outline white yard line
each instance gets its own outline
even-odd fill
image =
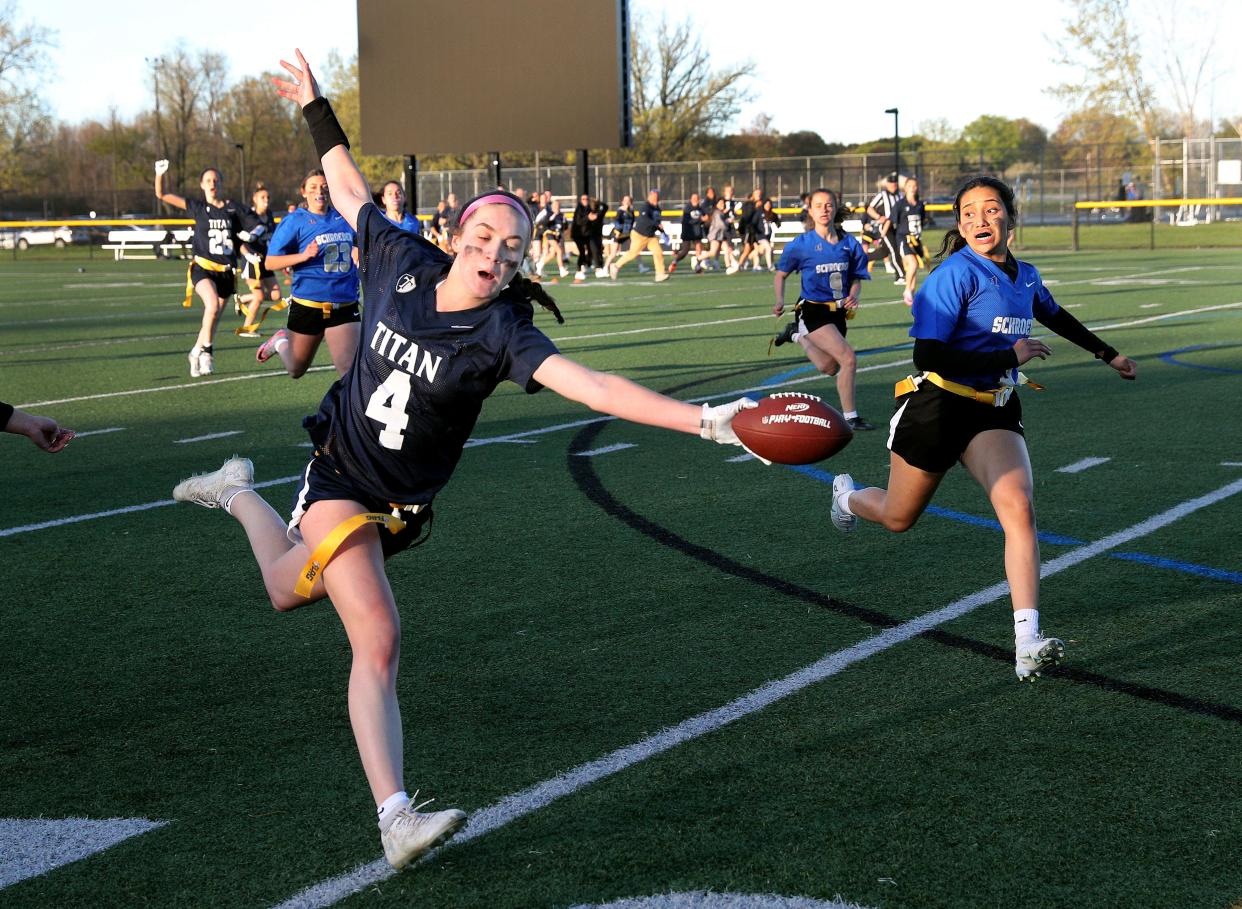
[[[1108,457],[1088,457],[1068,465],[1056,469],[1056,472],[1071,474],[1079,473],[1092,467],[1100,465],[1108,462],[1112,459]]]
[[[186,332],[180,332],[176,334],[160,335],[144,335],[121,338],[105,339],[51,344],[37,347],[15,348],[0,351],[0,356],[20,356],[32,353],[52,352],[102,346],[152,342],[169,340],[188,337]]]
[[[125,427],[113,427],[103,429],[81,432],[77,432],[75,435],[75,440],[91,436],[124,431]]]
[[[587,451],[575,452],[571,452],[572,455],[578,457],[593,457],[637,447],[634,443],[618,443],[615,444]]]
[[[428,854],[422,861],[430,861],[443,850],[462,845],[535,812],[594,783],[617,774],[641,762],[713,732],[837,674],[851,666],[1007,595],[1008,584],[1001,582],[831,654],[781,679],[769,682],[723,706],[691,718],[598,759],[580,765],[546,781],[527,788],[475,812],[464,831],[445,846]],[[1202,496],[1188,500],[1148,519],[1089,544],[1071,550],[1041,567],[1041,578],[1047,578],[1175,522],[1196,511],[1242,491],[1242,479]],[[382,858],[309,887],[279,905],[276,909],[322,909],[396,873]]]
[[[186,444],[193,443],[238,435],[243,433],[243,430],[235,430],[233,431],[224,431],[193,437],[176,440],[172,444]]]

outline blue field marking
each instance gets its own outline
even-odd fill
[[[759,386],[778,385],[805,374],[816,371],[813,364],[807,363],[793,369],[759,381]],[[855,352],[858,357],[869,356],[900,351],[908,351],[913,349],[913,342],[905,343],[874,348],[859,349]]]
[[[1231,346],[1237,346],[1232,344],[1197,344],[1157,354],[1158,358],[1164,362],[1181,367],[1228,374],[1242,374],[1242,369],[1210,366],[1185,361],[1177,358],[1179,354]]]
[[[1181,572],[1226,582],[1242,585],[1242,573],[1141,553],[1123,552],[1112,552],[1109,557]],[[1003,532],[998,521],[929,504],[924,513],[997,532]],[[812,465],[796,465],[788,468],[831,487],[835,475]],[[1037,535],[1041,543],[1063,546],[1077,546],[1086,545],[1084,540],[1040,530]]]

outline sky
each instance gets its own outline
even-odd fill
[[[852,143],[892,135],[894,123],[886,108],[899,107],[900,132],[907,136],[926,121],[942,120],[959,129],[982,114],[1025,117],[1052,131],[1064,110],[1044,89],[1075,77],[1074,71],[1055,64],[1055,45],[1069,11],[1068,0],[947,0],[856,2],[837,0],[714,0],[681,8],[713,51],[725,61],[750,58],[758,65],[752,95],[733,125],[738,130],[763,113],[781,133],[812,129],[829,142]],[[218,6],[215,18],[176,14],[163,2],[128,0],[104,8],[95,0],[17,0],[18,19],[53,29],[57,43],[43,94],[56,117],[70,122],[105,118],[113,104],[124,117],[151,106],[144,58],[157,56],[182,39],[192,49],[212,45],[228,55],[232,79],[273,68],[298,45],[313,65],[334,48],[348,57],[356,52],[356,4],[350,0],[300,0],[292,6],[259,0]],[[1205,29],[1221,35],[1242,35],[1242,3],[1237,0],[1182,0],[1175,26],[1183,47],[1205,42]],[[1214,91],[1204,93],[1200,112],[1219,117],[1242,113],[1242,70],[1218,47]],[[1149,38],[1163,33],[1156,11],[1176,0],[1131,0],[1140,32]],[[630,0],[633,27],[654,21],[670,6],[660,0]],[[878,53],[880,22],[892,36],[887,53]],[[759,13],[766,8],[776,12],[761,24]],[[1184,14],[1189,5],[1197,7],[1198,16]],[[1149,50],[1148,59],[1155,65],[1159,55]]]

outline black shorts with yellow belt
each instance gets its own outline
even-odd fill
[[[265,267],[262,260],[258,263],[254,263],[246,260],[242,267],[242,276],[245,281],[250,282],[259,282],[268,278],[274,278],[274,273]]]
[[[198,283],[204,279],[211,281],[215,288],[218,298],[223,300],[233,295],[235,291],[235,278],[232,266],[227,267],[221,271],[213,271],[202,267],[197,262],[193,262],[190,267],[190,286],[197,288]]]
[[[827,325],[835,326],[842,336],[846,336],[848,312],[836,302],[830,303],[811,301],[801,297],[796,304],[802,332],[809,333]]]
[[[289,310],[287,325],[288,330],[299,334],[317,336],[323,335],[328,328],[351,323],[360,322],[359,302],[347,303],[324,303],[312,301],[304,301],[293,296]]]
[[[305,469],[302,479],[295,491],[292,513],[287,528],[287,535],[292,542],[302,542],[299,526],[301,519],[312,504],[322,500],[341,500],[358,502],[369,512],[382,514],[393,512],[394,505],[363,490],[342,472],[330,456],[317,449],[315,455]],[[402,508],[399,512],[400,519],[407,525],[395,534],[380,528],[379,533],[384,558],[388,559],[411,546],[424,542],[429,535],[433,512],[430,504]]]
[[[932,473],[945,473],[960,459],[975,436],[984,431],[998,429],[1024,435],[1021,404],[1016,393],[1010,394],[1007,403],[999,407],[969,399],[923,381],[916,390],[896,398],[895,412],[890,422],[889,449],[914,467]]]

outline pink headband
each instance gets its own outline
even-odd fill
[[[494,193],[479,197],[470,203],[463,211],[459,219],[459,225],[464,226],[470,216],[480,207],[490,204],[502,204],[507,205],[519,212],[523,217],[529,228],[533,228],[530,214],[526,206],[511,196],[500,193]]]

